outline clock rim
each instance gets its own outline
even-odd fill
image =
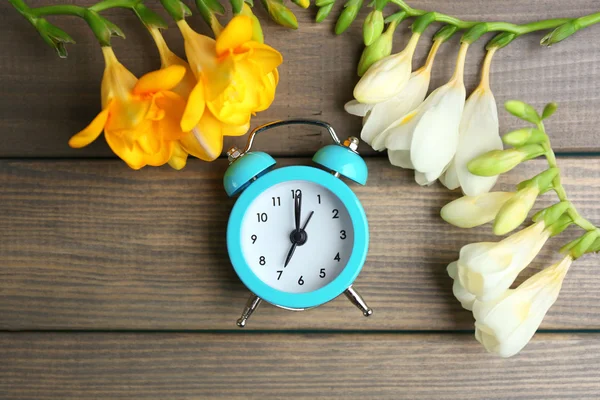
[[[259,178],[243,191],[234,205],[229,218],[227,229],[227,244],[230,260],[235,271],[246,287],[258,297],[276,306],[297,310],[307,309],[327,303],[341,294],[354,283],[365,262],[368,250],[369,240],[368,224],[365,211],[358,198],[351,188],[340,179],[318,168],[307,166],[287,166],[269,172]],[[336,195],[348,211],[354,230],[354,241],[351,255],[342,271],[336,278],[326,285],[314,291],[299,293],[291,293],[278,290],[268,285],[259,278],[247,263],[242,251],[241,228],[243,218],[251,203],[266,190],[277,184],[294,180],[301,180],[315,183],[324,187]]]

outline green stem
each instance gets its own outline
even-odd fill
[[[57,5],[53,6],[48,6],[30,9],[29,10],[30,14],[36,17],[40,17],[50,15],[70,15],[74,16],[83,17],[86,8],[78,6],[70,5]]]
[[[581,216],[575,207],[570,201],[564,188],[561,182],[560,171],[552,182],[554,190],[560,200],[569,202],[570,206],[567,212],[575,224],[587,231],[592,231],[597,229],[593,223]],[[558,168],[556,157],[551,145],[549,138],[547,138],[545,142],[541,144],[544,148],[547,161],[550,168]],[[537,125],[538,129],[545,133],[545,128],[543,122],[539,122]]]
[[[497,31],[514,33],[518,36],[537,31],[552,29],[564,24],[573,20],[569,18],[560,18],[558,19],[551,19],[532,22],[520,25],[506,22],[487,22],[487,32]],[[456,26],[461,30],[469,29],[482,22],[476,21],[462,20],[452,16],[438,12],[434,12],[436,22],[442,22]],[[412,8],[404,0],[388,0],[399,6],[402,10],[406,12],[409,17],[417,17],[428,13],[429,11]],[[594,24],[600,22],[600,13],[595,13],[579,18],[582,27],[586,27]]]

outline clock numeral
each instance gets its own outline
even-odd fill
[[[272,197],[272,205],[275,206],[281,206],[281,198],[279,197]]]
[[[321,268],[320,270],[319,277],[321,278],[325,278],[326,276],[325,268]]]
[[[298,285],[304,285],[304,283],[303,276],[300,276],[299,280],[298,278]]]
[[[267,213],[257,213],[257,216],[258,222],[267,222],[268,218],[268,217]]]
[[[345,240],[347,237],[346,232],[345,230],[341,230],[340,233],[340,239]]]
[[[278,274],[277,280],[280,280],[281,276],[283,272],[283,270],[278,270],[276,271]]]
[[[317,194],[318,202],[318,204],[321,204],[321,195],[319,194]]]
[[[257,235],[253,234],[251,237],[252,243],[253,245],[257,240]]]
[[[266,265],[266,261],[265,256],[260,256],[259,260],[259,264],[262,266]]]
[[[302,191],[299,189],[291,189],[292,199],[295,199],[297,194],[298,194],[302,195]]]
[[[335,261],[340,262],[341,258],[340,257],[340,253],[338,252],[334,258]]]
[[[332,219],[339,219],[339,210],[337,209],[333,209],[332,212],[333,216]]]

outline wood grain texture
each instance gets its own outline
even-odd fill
[[[234,201],[226,197],[221,184],[226,162],[205,163],[193,162],[179,173],[167,167],[134,172],[119,161],[1,161],[0,171],[0,329],[232,329],[249,293],[232,270],[226,251],[225,236],[226,222]],[[444,223],[438,216],[441,206],[459,195],[438,186],[423,189],[415,184],[409,171],[392,168],[385,159],[369,158],[370,179],[366,187],[353,185],[367,212],[371,231],[370,253],[356,286],[376,312],[367,320],[343,297],[316,309],[296,314],[267,305],[260,307],[247,329],[293,329],[432,330],[472,329],[472,316],[460,308],[451,294],[451,282],[444,267],[456,258],[461,246],[474,241],[496,240],[488,226],[472,230],[460,230]],[[545,329],[600,329],[600,293],[599,256],[589,255],[577,261],[567,277],[560,298],[543,323]],[[584,216],[600,223],[600,171],[597,158],[560,158],[567,189]],[[528,276],[557,259],[556,250],[577,232],[549,243],[524,276]],[[507,190],[545,165],[537,160],[504,176],[497,187]],[[285,159],[280,165],[308,163],[308,159]],[[552,198],[548,194],[539,205],[549,205]]]
[[[67,30],[79,43],[69,47],[70,57],[62,61],[42,41],[33,28],[5,1],[0,3],[0,20],[3,30],[0,40],[0,85],[3,95],[0,101],[0,131],[3,139],[0,148],[0,157],[100,157],[113,156],[102,138],[86,149],[74,150],[67,146],[68,138],[88,124],[99,111],[99,87],[103,66],[101,54],[89,30],[82,21],[67,17],[51,19]],[[518,97],[539,107],[550,101],[558,101],[560,107],[552,122],[556,148],[565,151],[600,151],[597,110],[600,106],[600,45],[597,40],[600,27],[594,27],[578,33],[572,38],[551,48],[541,48],[538,44],[542,34],[534,34],[519,39],[497,55],[493,65],[492,87],[499,103]],[[337,38],[332,32],[335,10],[326,23],[314,24],[315,9],[305,10],[295,9],[301,28],[296,32],[279,27],[268,19],[261,7],[256,6],[268,42],[283,53],[285,61],[280,70],[281,79],[276,100],[270,109],[253,120],[254,125],[277,119],[292,117],[318,117],[331,123],[343,136],[358,135],[361,120],[344,113],[343,104],[352,98],[352,89],[357,79],[355,70],[362,48],[361,23],[368,10],[363,11],[349,31]],[[506,20],[518,23],[549,17],[573,17],[598,11],[598,0],[548,0],[529,2],[518,0],[495,1],[465,0],[458,2],[422,1],[412,0],[412,6],[454,14],[465,19]],[[126,32],[128,40],[113,39],[113,43],[120,60],[138,76],[159,66],[154,44],[131,13],[125,10],[111,10],[105,14]],[[276,155],[310,155],[328,141],[324,133],[314,129],[284,131],[257,140],[261,148]],[[457,38],[440,50],[433,73],[432,88],[444,83],[451,74],[457,49]],[[472,46],[467,60],[466,79],[469,90],[475,86],[483,53],[483,42]],[[416,49],[415,66],[424,61],[434,29],[432,27]],[[183,43],[175,27],[165,33],[174,51],[183,55]],[[409,35],[407,22],[397,31],[395,45],[397,51],[404,46]],[[518,126],[517,120],[501,112],[501,131],[507,131]],[[207,30],[197,13],[190,21],[193,27],[207,34]],[[46,0],[27,0],[32,7],[48,4]],[[72,3],[87,5],[93,0],[80,0]],[[146,2],[158,11],[158,2]],[[240,142],[228,139],[225,146]]]
[[[600,334],[538,334],[518,357],[502,359],[488,355],[470,334],[440,335],[366,334],[361,335],[301,334],[134,334],[0,333],[0,391],[4,400],[85,399],[316,399],[490,399],[598,399],[600,392]]]

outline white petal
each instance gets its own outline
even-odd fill
[[[362,117],[365,117],[369,111],[373,108],[374,104],[365,104],[361,103],[356,100],[352,100],[348,102],[344,105],[344,110],[350,114]]]
[[[458,178],[454,161],[452,161],[444,174],[439,179],[441,183],[449,189],[453,190],[459,187],[460,185]]]
[[[439,175],[451,161],[455,154],[458,143],[459,126],[464,104],[465,90],[463,85],[451,85],[436,105],[425,112],[415,128],[411,145],[411,158],[416,170],[423,172],[435,172]]]
[[[489,191],[495,184],[498,177],[483,177],[472,174],[467,167],[468,162],[478,156],[492,150],[499,150],[503,148],[502,141],[499,135],[499,128],[496,102],[492,93],[489,89],[478,88],[471,95],[466,103],[460,126],[459,142],[455,158],[457,176],[463,191],[466,195],[475,196]]]
[[[410,159],[410,152],[407,150],[388,150],[388,156],[391,164],[398,167],[408,169],[414,169],[414,168]]]
[[[384,150],[386,136],[381,134],[393,123],[416,108],[424,100],[429,84],[429,80],[430,74],[427,71],[414,74],[404,88],[398,95],[387,101],[379,103],[374,106],[370,116],[364,125],[361,134],[361,138],[372,146],[375,150]]]
[[[415,179],[416,183],[422,186],[428,186],[434,183],[437,178],[432,180],[428,180],[427,176],[423,173],[415,170]]]

